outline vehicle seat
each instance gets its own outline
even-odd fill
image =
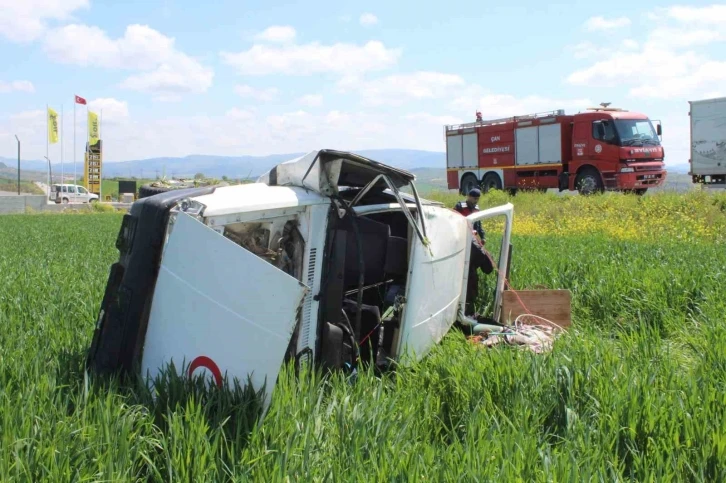
[[[407,273],[408,263],[408,243],[406,238],[390,236],[388,240],[386,255],[385,267],[384,269],[386,278],[394,278],[405,277]]]
[[[364,344],[360,347],[361,355],[366,358],[371,354],[375,357],[378,351],[379,339],[376,329],[380,330],[381,320],[381,314],[378,306],[362,304],[361,309],[361,318],[360,337],[363,338],[369,335]],[[357,312],[357,305],[356,301],[347,298],[343,303],[343,308],[348,316],[354,326]]]
[[[384,270],[390,235],[390,227],[386,224],[377,222],[363,217],[358,217],[357,219],[364,264],[364,284],[367,285],[384,281]],[[344,226],[346,234],[346,249],[344,278],[343,282],[346,288],[358,287],[359,265],[358,248],[352,224],[349,220]]]

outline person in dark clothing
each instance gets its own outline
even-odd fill
[[[474,313],[474,304],[479,292],[479,280],[478,269],[480,269],[486,274],[490,274],[493,270],[493,266],[492,261],[484,249],[485,239],[485,233],[481,225],[481,221],[476,221],[473,226],[475,236],[472,239],[471,251],[469,264],[465,310],[465,314],[470,315]],[[465,216],[479,211],[478,203],[480,196],[480,189],[472,189],[468,194],[466,200],[460,201],[455,205],[454,210]]]
[[[476,239],[472,239],[470,258],[468,270],[468,274],[465,309],[465,315],[470,315],[474,314],[474,303],[479,293],[479,279],[478,268],[485,274],[491,274],[494,267],[491,259],[482,245],[480,245]]]
[[[465,217],[471,214],[479,211],[478,203],[480,196],[480,190],[475,188],[469,191],[466,200],[457,202],[454,209]],[[485,234],[481,226],[481,222],[477,221],[473,225],[474,230],[479,237],[479,241],[483,244],[485,243]]]

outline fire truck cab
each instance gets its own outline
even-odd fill
[[[577,190],[582,195],[607,190],[643,193],[649,188],[659,186],[665,181],[664,151],[660,139],[662,132],[660,122],[655,127],[648,117],[642,114],[604,106],[567,116],[563,110],[445,126],[448,189],[458,189],[463,195],[475,187],[481,187],[485,192],[491,189],[506,189],[513,193],[520,189],[544,191],[552,187],[560,191]]]

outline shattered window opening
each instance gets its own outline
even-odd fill
[[[401,212],[404,213],[424,245],[427,245],[426,229],[424,217],[421,208],[419,197],[413,182],[409,183],[413,190],[415,202],[418,208],[417,213],[420,222],[420,226],[415,220],[408,206],[404,201],[399,191],[389,177],[384,174],[379,174],[359,192],[349,204],[350,208],[356,206],[364,196],[366,196],[375,185],[382,181],[386,184],[400,206]]]

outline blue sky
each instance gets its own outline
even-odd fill
[[[625,109],[640,111],[663,122],[667,161],[674,164],[688,161],[688,100],[726,95],[726,3],[695,2],[655,6],[619,1],[600,3],[496,2],[381,2],[221,2],[208,3],[174,0],[113,2],[93,0],[0,0],[0,156],[15,156],[15,133],[22,137],[24,158],[40,159],[45,153],[45,104],[64,111],[64,160],[73,160],[73,94],[85,97],[94,111],[103,111],[102,137],[107,161],[193,154],[264,154],[294,152],[325,147],[344,149],[407,148],[444,151],[443,124],[473,119],[477,108],[488,118],[563,108],[572,113],[605,100]],[[77,107],[77,159],[85,138],[85,108]],[[60,159],[60,145],[50,146],[52,160]]]

